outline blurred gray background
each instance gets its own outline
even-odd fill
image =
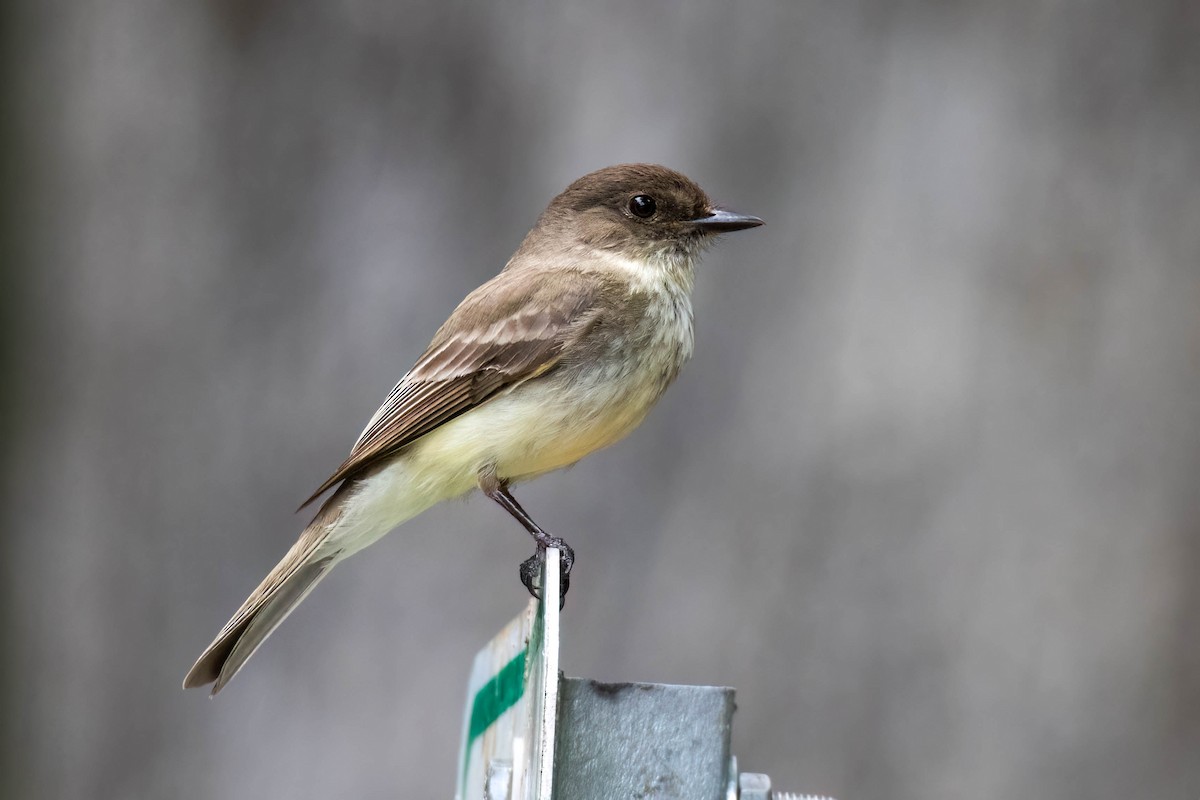
[[[481,498],[434,509],[333,574],[216,701],[178,687],[186,668],[308,520],[291,511],[342,459],[363,424],[461,297],[500,268],[547,201],[575,177],[615,161],[659,161],[690,174],[721,202],[768,219],[768,227],[729,237],[706,258],[697,279],[697,357],[641,429],[626,442],[518,493],[540,522],[573,543],[580,558],[565,616],[564,670],[599,679],[735,685],[739,691],[734,744],[744,769],[769,772],[785,788],[857,798],[1200,797],[1200,7],[1194,0],[1133,3],[911,0],[619,3],[216,0],[186,3],[9,0],[4,6],[2,155],[5,490],[1,793],[14,798],[379,798],[451,796],[465,682],[473,652],[526,603],[516,572],[529,539],[505,514]]]

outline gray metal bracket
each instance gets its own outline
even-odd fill
[[[477,655],[469,683],[464,717],[457,800],[798,800],[819,798],[773,792],[768,775],[738,772],[730,747],[735,693],[732,688],[638,683],[603,683],[587,679],[563,677],[559,670],[559,551],[549,548],[541,582],[543,601],[534,600]]]

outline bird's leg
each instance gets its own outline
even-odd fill
[[[562,539],[549,534],[538,526],[521,506],[508,490],[508,482],[492,477],[481,481],[481,487],[486,495],[501,506],[520,522],[534,539],[536,543],[535,554],[520,565],[520,578],[530,594],[541,600],[541,595],[535,587],[535,579],[539,576],[545,561],[547,547],[553,547],[561,551],[561,584],[560,604],[564,602],[569,585],[569,577],[574,561],[574,550]]]

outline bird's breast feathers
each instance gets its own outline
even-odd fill
[[[612,319],[601,315],[572,348],[581,354],[577,359],[568,352],[554,369],[517,385],[484,404],[428,433],[410,447],[409,460],[451,469],[463,491],[471,489],[480,469],[493,466],[500,477],[512,480],[526,479],[570,465],[592,452],[611,445],[632,431],[642,420],[691,355],[694,341],[692,309],[685,287],[660,286],[651,291],[634,292],[625,310],[613,310]]]

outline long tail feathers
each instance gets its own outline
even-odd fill
[[[245,614],[243,619],[222,632],[200,657],[185,678],[183,688],[193,688],[213,683],[212,695],[216,695],[234,676],[270,635],[330,570],[334,562],[334,556],[329,556],[300,567],[268,596],[263,598],[259,606]]]
[[[329,571],[337,561],[339,553],[321,547],[340,512],[336,494],[325,505],[314,520],[280,562],[253,592],[205,650],[187,674],[183,683],[184,689],[213,684],[212,695],[216,695],[233,677],[268,637]]]

